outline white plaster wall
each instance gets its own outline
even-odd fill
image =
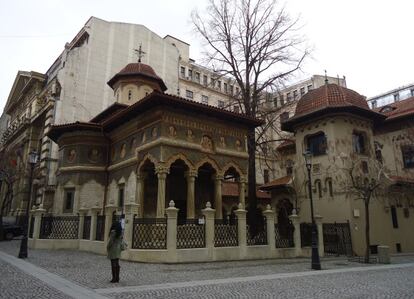
[[[98,206],[100,206],[103,201],[104,195],[104,186],[98,183],[94,180],[93,180],[83,184],[80,188],[79,204],[78,207],[81,208],[89,208],[97,206],[97,203],[99,204]]]

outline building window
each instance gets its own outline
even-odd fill
[[[372,108],[376,108],[377,106],[377,102],[378,101],[374,100],[372,101],[371,102]]]
[[[264,180],[264,183],[268,183],[269,181],[269,171],[270,170],[266,169],[265,168],[263,176]]]
[[[193,76],[193,72],[192,69],[189,69],[188,72],[188,79],[191,80],[192,80]]]
[[[411,96],[414,96],[414,89],[411,89],[410,92]]]
[[[228,87],[227,83],[225,83],[223,84],[224,90],[224,92],[227,93],[228,91]]]
[[[208,104],[208,96],[204,95],[202,95],[201,103],[202,102],[204,104]]]
[[[234,105],[233,110],[235,113],[239,113],[239,106],[238,105]]]
[[[395,206],[391,206],[391,213],[393,228],[398,228],[398,222],[397,215],[397,211]]]
[[[394,99],[394,103],[395,102],[399,101],[399,94],[398,93],[393,95]]]
[[[313,86],[311,85],[309,85],[307,86],[308,92],[312,90]]]
[[[355,153],[361,154],[365,154],[367,149],[366,134],[363,132],[354,131],[352,135],[352,139],[353,151]]]
[[[128,100],[131,100],[132,98],[132,90],[129,90],[128,93]]]
[[[320,180],[319,179],[315,181],[315,185],[317,189],[319,199],[320,198],[322,198],[322,185]]]
[[[200,74],[201,73],[197,72],[195,74],[195,81],[198,83],[200,83]]]
[[[291,94],[289,91],[286,95],[287,99],[287,102],[290,102],[291,98]]]
[[[278,105],[278,103],[277,105],[278,100],[276,96],[273,100],[274,106],[276,109]]]
[[[221,82],[219,79],[217,82],[217,87],[220,91],[221,89]]]
[[[207,75],[203,75],[203,84],[206,85],[208,84],[208,80]]]
[[[218,100],[218,107],[220,108],[224,108],[224,101],[220,100]]]
[[[331,180],[330,178],[326,180],[327,187],[329,196],[332,197],[333,197],[333,193],[332,178]]]
[[[286,161],[286,175],[291,176],[293,173],[293,164],[294,164],[292,160],[290,160],[290,159]]]
[[[296,90],[293,91],[293,96],[294,100],[297,100],[298,96],[298,91]]]
[[[283,106],[284,104],[284,96],[282,95],[280,95],[280,105]]]
[[[193,92],[189,90],[186,90],[186,97],[189,99],[193,99]]]
[[[409,145],[407,146],[403,146],[401,147],[403,160],[404,168],[414,168],[414,145]]]
[[[306,138],[307,150],[309,151],[315,156],[326,154],[327,147],[327,143],[326,136],[323,132],[321,132],[314,135],[308,136]]]
[[[118,206],[122,208],[124,207],[125,190],[125,185],[123,184],[121,185],[119,185],[118,200]]]
[[[64,207],[63,212],[65,213],[69,213],[73,212],[74,197],[75,191],[74,189],[68,189],[66,190],[65,191],[65,196]]]
[[[305,87],[301,87],[300,89],[300,93],[302,97],[305,93]]]
[[[180,70],[180,74],[182,78],[185,78],[185,67],[183,67],[181,66]]]
[[[233,95],[233,85],[230,85],[230,94]]]
[[[361,161],[361,169],[364,174],[368,174],[369,171],[368,166],[368,162],[366,161]]]
[[[280,123],[287,121],[289,118],[289,112],[284,112],[280,114]]]

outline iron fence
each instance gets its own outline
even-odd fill
[[[325,255],[333,255],[337,256],[341,255],[352,256],[353,254],[352,243],[349,223],[323,223],[323,231],[324,251]]]
[[[90,239],[91,221],[91,216],[84,216],[84,223],[82,235],[82,239],[90,240],[88,239]]]
[[[301,223],[300,226],[301,243],[301,247],[308,247],[312,246],[312,223]]]
[[[187,219],[184,221],[179,223],[177,227],[177,249],[190,248],[205,248],[205,222],[203,218],[201,219]]]
[[[29,226],[29,238],[33,238],[34,227],[34,223],[35,217],[33,216],[31,216]]]
[[[98,215],[97,218],[96,229],[95,240],[100,241],[104,241],[105,225],[105,215]]]
[[[132,249],[167,249],[167,218],[161,218],[157,219],[153,218],[135,218],[133,224],[133,232]]]
[[[275,240],[276,248],[289,248],[294,247],[294,227],[293,225],[289,225],[285,227],[281,226],[279,226],[276,222],[275,227]]]
[[[258,224],[257,225],[257,232],[255,236],[252,236],[249,225],[248,224],[246,230],[247,236],[246,240],[248,246],[259,245],[266,245],[267,243],[267,226],[266,217],[263,217],[261,222],[260,220]]]
[[[238,233],[237,218],[234,222],[234,224],[230,224],[226,221],[221,219],[215,219],[214,230],[214,246],[217,247],[223,247],[238,246]]]
[[[42,217],[41,221],[40,234],[39,239],[78,239],[79,216],[45,216],[47,217]]]

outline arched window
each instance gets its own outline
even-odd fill
[[[129,90],[128,93],[128,100],[131,100],[132,98],[132,90]]]
[[[331,197],[333,197],[333,189],[332,180],[331,178],[327,178],[325,184],[326,187],[329,195]]]
[[[327,146],[327,140],[326,136],[324,132],[318,132],[318,133],[311,135],[309,135],[305,136],[305,143],[308,151],[309,151],[315,156],[326,154]]]
[[[322,185],[320,180],[318,179],[316,180],[315,181],[315,186],[318,193],[318,197],[321,198],[322,198]]]

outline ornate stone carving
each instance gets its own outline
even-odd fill
[[[238,151],[241,151],[242,149],[241,145],[241,141],[238,139],[236,139],[235,146]]]
[[[212,139],[208,136],[207,135],[203,135],[202,139],[201,140],[201,145],[204,150],[211,151],[213,150],[213,143]]]
[[[224,148],[226,147],[225,138],[226,137],[222,136],[220,138],[220,145],[223,149]]]
[[[71,149],[68,154],[67,159],[67,160],[69,163],[73,163],[75,161],[76,157],[76,151],[75,149]]]
[[[159,128],[156,127],[152,128],[151,134],[152,138],[156,138],[158,135],[158,129]]]
[[[130,142],[130,148],[131,150],[135,148],[136,146],[136,138],[132,138]]]
[[[141,141],[141,143],[144,143],[146,140],[146,133],[145,130],[142,134]]]
[[[191,129],[187,129],[187,138],[189,141],[193,141],[195,136],[194,135],[193,131]]]
[[[126,155],[126,145],[124,142],[121,146],[120,153],[120,157],[121,159],[125,157]]]
[[[102,154],[97,148],[93,148],[89,151],[88,156],[88,160],[93,163],[97,163],[101,158]]]
[[[174,138],[177,136],[177,132],[175,127],[173,126],[169,126],[168,131],[168,133],[169,137]]]

